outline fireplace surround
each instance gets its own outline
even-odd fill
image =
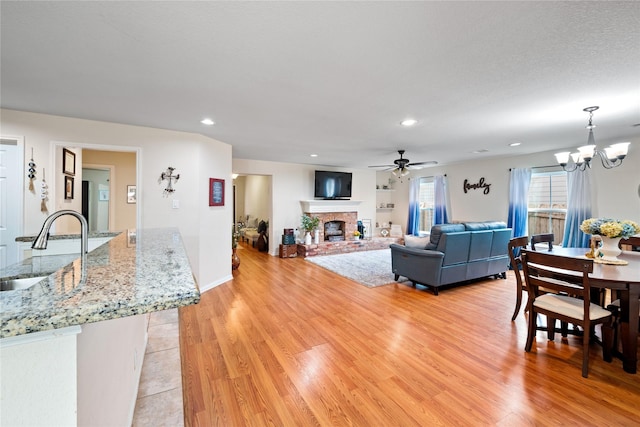
[[[309,245],[297,244],[298,256],[304,257],[320,255],[326,255],[388,248],[390,243],[402,243],[402,238],[383,237],[361,240],[356,240],[352,233],[357,230],[358,208],[360,201],[338,200],[313,200],[309,201],[300,201],[303,213],[310,216],[317,216],[320,221],[318,226],[320,233],[319,243]],[[341,223],[343,240],[332,240],[336,231],[333,225],[329,226],[329,232],[324,225]]]

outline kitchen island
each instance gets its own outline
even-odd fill
[[[57,255],[31,258],[2,270],[1,278],[45,277],[27,289],[0,292],[0,346],[2,361],[2,419],[12,425],[48,424],[65,425],[100,425],[129,423],[132,415],[145,346],[148,313],[197,303],[200,297],[179,232],[174,228],[138,230],[135,236],[124,232],[87,254],[86,262],[83,266],[79,255]],[[110,401],[114,402],[115,408],[108,407]]]

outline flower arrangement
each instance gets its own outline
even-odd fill
[[[357,230],[353,232],[353,235],[356,237],[360,237],[361,235],[361,233]]]
[[[319,217],[313,217],[306,215],[302,215],[301,221],[302,227],[304,230],[310,232],[317,228],[318,225],[320,220]]]
[[[580,230],[587,234],[595,235],[599,235],[611,238],[627,238],[636,234],[640,233],[640,225],[639,225],[633,221],[627,220],[621,221],[609,218],[591,218],[583,221],[580,227]]]

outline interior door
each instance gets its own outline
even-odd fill
[[[19,140],[2,137],[0,141],[0,268],[16,263],[18,259],[18,252],[15,240],[22,228],[21,218],[22,212],[22,181],[21,176],[23,168],[22,153],[22,146]]]

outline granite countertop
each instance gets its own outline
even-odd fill
[[[104,231],[102,232],[89,232],[88,237],[89,238],[115,237],[122,232],[112,232]],[[49,240],[80,239],[80,234],[52,234],[49,236]],[[15,241],[20,242],[31,242],[35,240],[37,236],[20,236],[16,237]]]
[[[199,303],[200,297],[179,232],[177,228],[138,230],[134,240],[126,233],[122,233],[87,254],[86,264],[83,268],[79,254],[35,257],[0,270],[0,278],[42,276],[49,272],[46,278],[27,289],[0,292],[0,338],[4,338],[152,312]]]

